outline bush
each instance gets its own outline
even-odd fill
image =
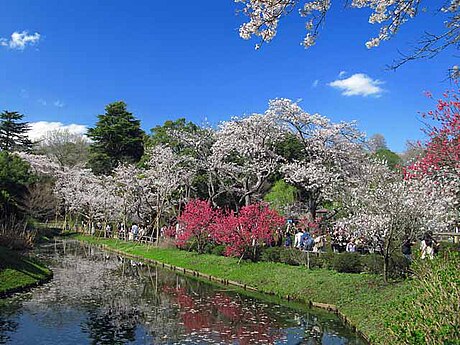
[[[407,298],[394,304],[390,315],[386,323],[394,338],[393,343],[422,344],[459,344],[460,334],[460,309],[459,298],[460,294],[459,273],[460,252],[446,252],[432,260],[418,261],[413,264],[414,277],[410,293]]]
[[[36,231],[28,229],[26,222],[18,220],[14,217],[9,217],[11,218],[0,220],[0,246],[6,247],[10,249],[16,249],[18,250],[29,249],[33,247],[36,235]]]
[[[292,248],[280,247],[270,247],[263,250],[260,259],[262,261],[277,262],[284,263],[290,265],[297,266],[301,265],[308,266],[308,264],[310,268],[328,268],[328,254],[324,253],[315,253],[309,252],[309,253]]]
[[[211,254],[219,256],[224,256],[225,248],[225,246],[223,245],[217,245],[213,247],[210,252]]]
[[[442,253],[450,251],[451,252],[460,252],[460,243],[444,242],[440,242],[439,251],[439,253]]]
[[[369,254],[363,255],[361,256],[362,268],[364,272],[374,274],[382,274],[383,272],[383,267],[384,263],[383,256],[382,256],[378,254],[371,253],[373,254]]]
[[[270,262],[281,262],[282,252],[286,249],[282,247],[267,247],[269,248],[264,248],[261,252],[260,259],[261,261]]]
[[[403,253],[398,252],[397,253],[393,253],[393,254],[390,258],[389,264],[389,268],[388,272],[390,277],[395,278],[403,278],[407,276],[409,272],[410,268],[410,263],[408,259],[401,254]]]
[[[361,260],[360,255],[356,253],[341,253],[333,256],[332,262],[332,266],[337,272],[344,273],[358,273],[362,272],[363,266]]]

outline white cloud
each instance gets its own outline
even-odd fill
[[[349,78],[336,80],[328,84],[330,86],[338,89],[342,91],[342,95],[349,96],[368,96],[372,95],[378,97],[385,91],[378,85],[382,85],[384,82],[377,80],[373,79],[367,75],[362,73],[358,73],[351,76]]]
[[[64,103],[59,100],[57,100],[52,104],[55,106],[59,108],[63,108],[65,105]]]
[[[46,106],[47,104],[46,100],[40,98],[39,100],[38,98],[38,104],[39,102],[42,106]]]
[[[65,125],[60,122],[54,122],[41,121],[29,123],[30,129],[28,133],[29,138],[33,141],[43,138],[48,132],[59,130],[67,130],[71,133],[85,135],[87,131],[87,126],[78,124],[73,124]]]
[[[7,47],[11,49],[23,50],[29,45],[36,45],[40,40],[41,36],[37,31],[33,34],[29,35],[27,31],[23,31],[21,32],[12,32],[10,39],[4,38],[0,38],[0,46]]]
[[[318,86],[319,82],[319,80],[317,79],[315,80],[314,80],[311,86],[312,88],[316,88]]]
[[[340,71],[338,75],[338,78],[342,78],[348,73],[345,71]]]

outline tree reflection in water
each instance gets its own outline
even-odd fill
[[[204,344],[208,343],[233,344],[277,343],[302,344],[364,344],[346,329],[334,315],[319,311],[303,310],[299,312],[289,308],[269,303],[222,289],[154,267],[142,265],[99,250],[87,245],[82,245],[75,242],[43,249],[40,255],[50,260],[55,276],[52,282],[33,291],[27,299],[23,297],[17,310],[7,312],[7,308],[0,306],[0,343],[11,342],[41,344],[41,339],[58,338],[61,344],[89,343],[96,344],[144,344],[183,343]],[[19,315],[25,315],[35,327],[24,326]],[[34,329],[33,339],[27,339],[27,331]]]

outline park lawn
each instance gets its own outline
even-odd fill
[[[338,307],[342,314],[374,344],[386,344],[391,343],[391,336],[390,331],[385,325],[385,321],[392,311],[392,303],[409,296],[411,280],[389,284],[385,284],[380,276],[367,274],[358,274],[340,273],[330,270],[319,269],[309,270],[301,266],[290,266],[282,263],[262,262],[242,262],[238,265],[238,259],[206,254],[199,254],[171,248],[158,248],[147,245],[110,239],[105,239],[78,235],[77,239],[96,244],[102,245],[129,254],[151,259],[179,267],[193,270],[219,278],[235,281],[255,288],[260,292],[272,294],[284,298],[288,296],[302,302],[312,302],[332,304]]]
[[[21,290],[37,284],[50,278],[52,274],[50,270],[37,261],[22,255],[3,247],[0,247],[0,297],[4,296],[13,291],[21,291]]]

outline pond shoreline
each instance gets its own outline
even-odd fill
[[[267,295],[276,296],[287,301],[294,301],[304,303],[311,307],[319,308],[334,313],[350,328],[369,344],[380,343],[386,343],[386,339],[382,339],[378,342],[373,341],[370,336],[361,329],[340,307],[332,303],[318,302],[302,297],[286,294],[282,295],[263,287],[258,287],[247,284],[215,275],[206,273],[200,270],[187,268],[167,262],[167,260],[161,260],[150,258],[144,255],[141,255],[130,252],[129,248],[121,249],[116,247],[116,240],[98,239],[93,237],[81,236],[76,236],[78,240],[94,244],[106,250],[134,259],[163,267],[178,273],[194,277],[216,283],[222,285],[233,286],[240,289],[257,292]],[[142,247],[146,249],[155,250],[156,248],[148,245],[136,244],[131,244],[131,246]],[[381,329],[377,332],[384,332],[386,329]]]
[[[33,288],[44,284],[50,281],[53,277],[53,272],[47,266],[35,259],[30,258],[3,247],[0,247],[0,257],[1,261],[0,266],[0,299],[8,298],[14,294],[27,292]]]

